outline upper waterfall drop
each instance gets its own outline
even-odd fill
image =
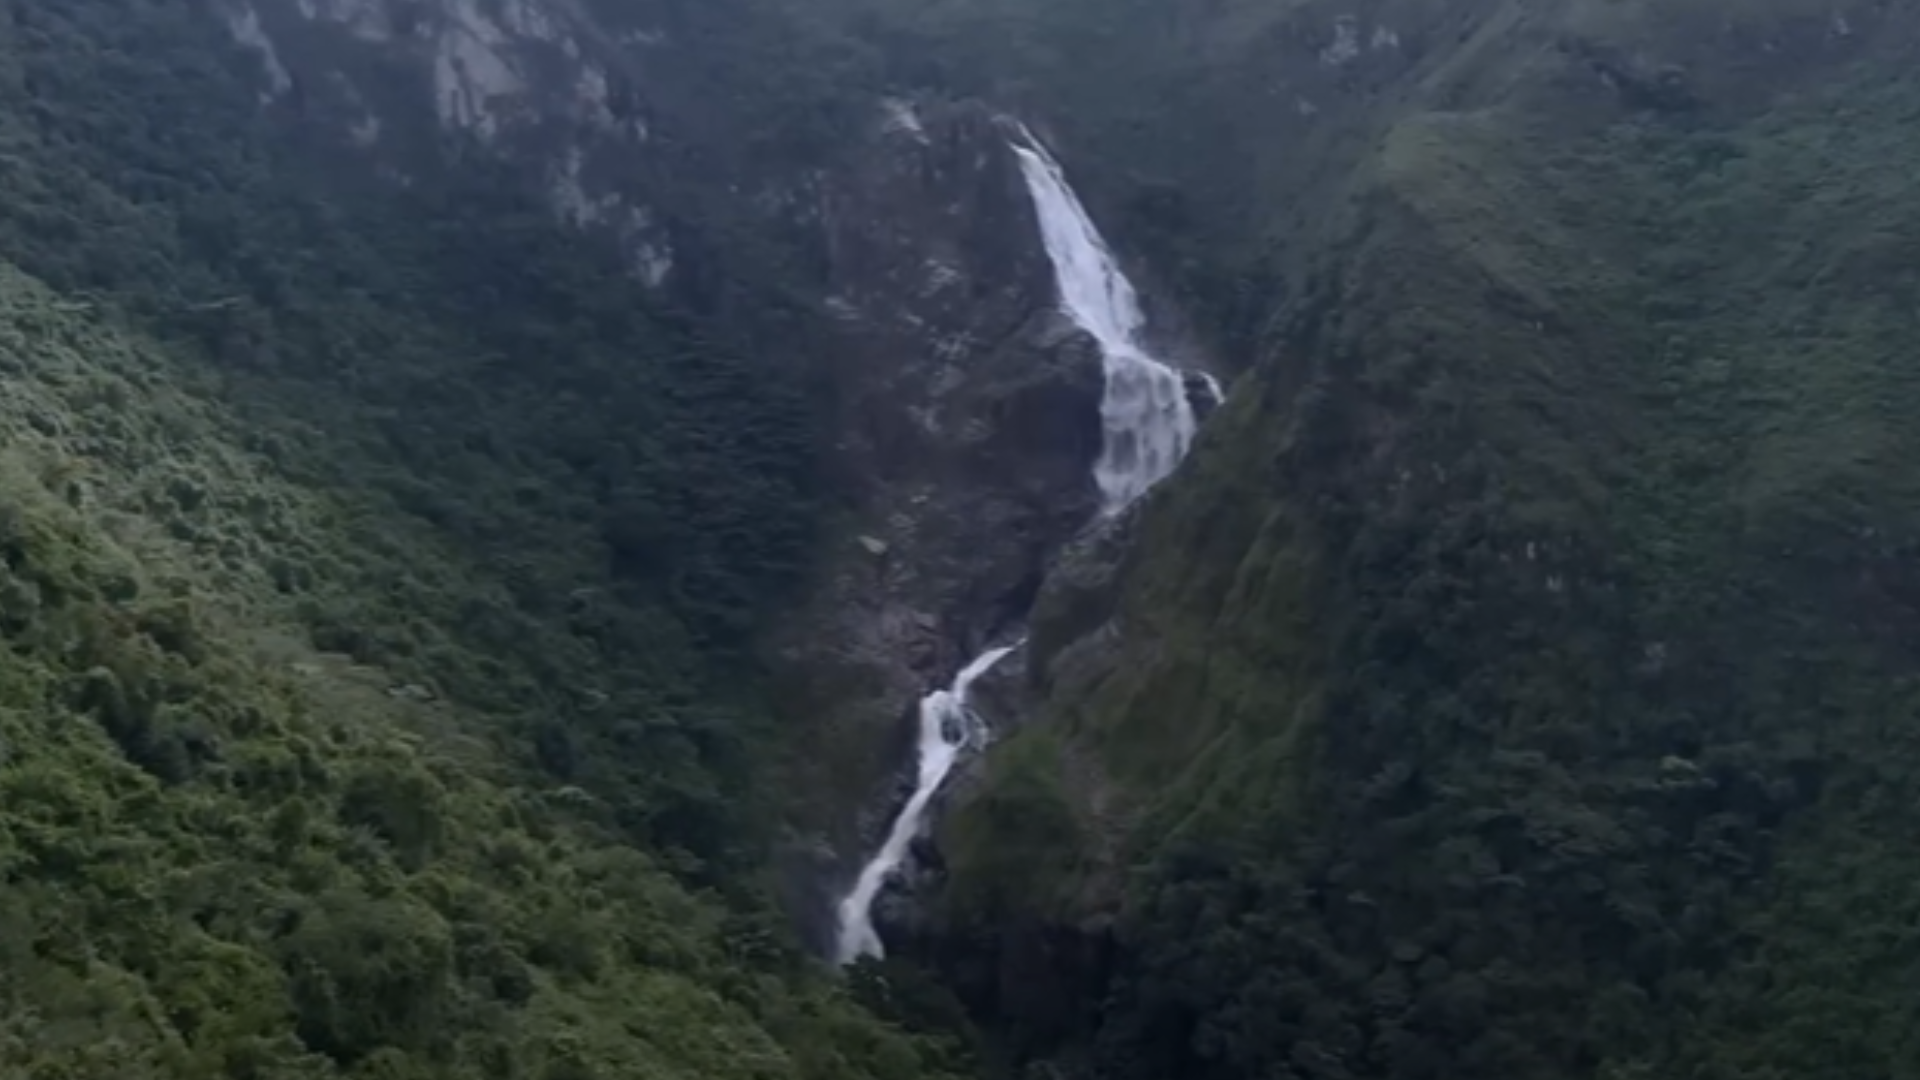
[[[1094,471],[1107,513],[1123,509],[1172,472],[1187,453],[1198,425],[1179,372],[1148,355],[1140,338],[1145,321],[1135,289],[1114,260],[1104,240],[1066,180],[1062,168],[1023,126],[1020,141],[1013,144],[1034,204],[1065,312],[1097,341],[1103,357],[1105,384],[1102,402],[1103,447]]]

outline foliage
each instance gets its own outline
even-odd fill
[[[471,159],[391,185],[310,115],[262,112],[256,63],[200,5],[124,0],[48,5],[9,0],[0,16],[0,345],[0,919],[0,1073],[32,1079],[136,1076],[292,1078],[904,1077],[947,1074],[954,1048],[881,1022],[801,956],[757,877],[765,822],[752,784],[762,728],[750,654],[757,622],[804,562],[811,533],[809,406],[798,366],[756,362],[757,326],[636,285],[616,253],[560,230],[510,173]]]
[[[796,367],[754,364],[745,331],[729,333],[631,282],[615,255],[565,235],[507,174],[475,160],[409,190],[357,182],[339,144],[258,112],[249,80],[253,59],[225,40],[219,22],[169,3],[15,5],[0,232],[19,264],[56,287],[126,311],[183,352],[215,360],[192,377],[215,382],[248,416],[247,442],[302,482],[354,492],[359,506],[327,530],[275,538],[273,550],[226,557],[266,565],[319,644],[501,717],[555,774],[599,789],[637,836],[685,849],[684,865],[742,859],[751,815],[741,748],[757,709],[737,678],[757,620],[803,563],[810,534],[809,410]]]
[[[308,648],[266,572],[226,565],[199,535],[217,525],[217,544],[252,557],[278,537],[322,535],[351,505],[284,480],[265,458],[238,449],[244,430],[215,402],[181,388],[189,374],[168,351],[89,322],[99,317],[9,270],[0,271],[0,358],[15,389],[0,408],[0,632],[8,660],[0,669],[0,860],[7,960],[0,968],[0,1062],[19,1077],[165,1076],[903,1076],[935,1071],[916,1044],[878,1025],[814,975],[784,937],[679,885],[660,862],[627,846],[601,800],[577,788],[546,791],[508,767],[488,743],[485,716],[453,700],[422,698],[373,668]],[[189,479],[208,501],[179,503]]]
[[[1064,767],[1060,746],[1042,737],[1022,741],[1017,750],[997,761],[996,783],[976,801],[954,831],[941,839],[957,871],[956,886],[941,899],[963,914],[951,916],[992,923],[1017,911],[1048,908],[1064,902],[1051,897],[1052,890],[1073,879],[1073,854],[1083,846],[1082,826],[1055,779]],[[998,895],[999,886],[1018,881],[1022,894],[1016,897]]]
[[[1256,197],[1307,194],[1312,227],[1272,233],[1290,288],[1270,294],[1268,349],[1174,483],[1147,506],[1117,621],[1124,637],[1089,695],[1053,702],[1046,720],[1118,788],[1077,792],[1134,807],[1119,864],[1086,872],[1127,877],[1120,896],[1062,916],[1044,900],[1011,913],[1097,939],[1096,914],[1112,911],[1114,960],[1093,983],[1100,1015],[1025,1051],[1038,1075],[1240,1077],[1901,1075],[1916,1069],[1910,1012],[1912,872],[1906,849],[1913,692],[1915,498],[1911,446],[1910,276],[1896,258],[1919,219],[1900,135],[1917,105],[1897,55],[1920,29],[1896,14],[1859,40],[1812,28],[1812,6],[1781,2],[1717,30],[1692,10],[1639,11],[1569,3],[1525,31],[1479,4],[1453,51],[1436,44],[1398,84],[1333,119],[1380,135],[1340,165],[1344,181],[1251,165]],[[980,863],[954,891],[1017,897],[1032,871]],[[1026,789],[1022,758],[950,830],[987,827],[999,785]],[[1030,962],[1000,942],[1003,970]]]

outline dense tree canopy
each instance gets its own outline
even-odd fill
[[[563,229],[509,166],[472,158],[410,186],[378,182],[313,126],[260,107],[258,62],[198,5],[116,0],[47,5],[18,0],[0,21],[0,366],[9,387],[0,404],[0,894],[8,956],[0,966],[0,1071],[23,1077],[359,1077],[930,1076],[956,1068],[952,1045],[912,1038],[874,1018],[803,957],[763,886],[765,801],[749,781],[767,746],[750,657],[756,624],[803,566],[813,526],[810,417],[803,365],[756,358],[757,326],[701,310],[701,298],[644,290],[614,250]],[[778,283],[747,277],[723,287],[765,291],[769,325],[778,325]]]

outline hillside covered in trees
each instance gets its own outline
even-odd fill
[[[801,370],[756,363],[754,335],[781,322],[773,283],[710,275],[685,296],[643,289],[614,254],[562,230],[507,169],[479,156],[405,186],[357,171],[320,130],[258,106],[259,65],[201,5],[105,0],[49,5],[18,0],[0,18],[0,553],[0,913],[0,1071],[11,1077],[900,1077],[959,1070],[952,1046],[913,1040],[869,1015],[799,949],[762,870],[770,820],[751,780],[770,743],[750,655],[756,620],[799,572],[812,526],[811,417]],[[763,322],[712,318],[750,292]]]
[[[1377,1080],[1920,1077],[1915,641],[1920,641],[1915,339],[1920,16],[1874,0],[703,0],[0,1],[0,1074],[36,1080],[626,1080],[643,1077]],[[808,951],[772,854],[794,805],[867,799],[770,699],[766,642],[853,536],[840,444],[821,178],[848,160],[889,94],[984,100],[1042,127],[1131,269],[1235,380],[1189,460],[1110,536],[1035,584],[1024,693],[1037,703],[942,818],[914,932],[887,960],[836,973]],[[539,44],[560,108],[589,91],[622,144],[581,168],[577,133],[487,105],[493,26]]]
[[[1920,217],[1904,136],[1920,98],[1907,64],[1920,23],[1885,5],[1568,3],[1222,5],[1100,24],[1061,10],[1041,40],[1129,59],[1040,70],[1107,179],[1104,194],[1250,365],[1183,472],[1147,506],[1109,592],[1039,604],[1041,716],[994,752],[989,789],[947,823],[946,927],[921,952],[1023,1052],[1071,1075],[1225,1077],[1905,1076],[1920,1073],[1910,993],[1920,899],[1903,838],[1911,833],[1918,519],[1912,456],[1914,248]]]

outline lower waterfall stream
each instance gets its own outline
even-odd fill
[[[983,720],[970,707],[967,696],[974,681],[1019,646],[993,648],[977,658],[959,673],[950,687],[928,694],[919,704],[918,770],[914,791],[897,816],[881,849],[864,867],[852,890],[839,904],[836,961],[845,965],[863,955],[881,956],[884,949],[871,920],[874,901],[891,876],[907,856],[913,839],[920,832],[931,801],[963,751],[983,744],[987,734]]]

